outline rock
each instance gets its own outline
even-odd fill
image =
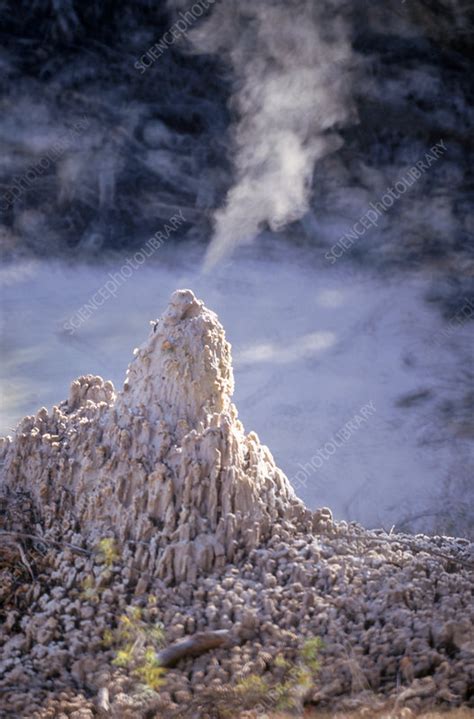
[[[105,715],[109,714],[110,710],[109,691],[107,687],[103,687],[99,689],[96,700],[96,705],[97,709],[101,715]]]
[[[256,675],[285,685],[289,669],[305,670],[306,641],[320,667],[314,700],[326,702],[331,708],[355,706],[368,687],[386,699],[400,686],[401,701],[420,708],[435,699],[459,704],[472,682],[472,583],[468,544],[451,539],[390,535],[336,522],[328,508],[307,511],[255,433],[245,434],[232,401],[233,379],[229,345],[217,318],[187,290],[173,294],[170,305],[128,368],[124,389],[116,393],[111,384],[91,374],[74,381],[68,400],[49,412],[45,410],[23,420],[13,438],[0,443],[0,499],[7,508],[0,516],[8,531],[41,534],[41,556],[34,556],[36,580],[19,593],[0,630],[0,665],[8,681],[18,686],[16,715],[44,718],[29,706],[46,706],[44,697],[22,689],[37,679],[53,708],[44,717],[99,712],[124,719],[172,713],[205,700],[205,692],[216,692]],[[124,670],[111,663],[125,640],[118,627],[129,617],[141,651],[151,641],[161,663],[169,668],[159,693],[141,684],[130,666]],[[13,512],[14,498],[31,495],[25,516]],[[170,647],[158,649],[161,625]],[[97,695],[94,708],[85,695]],[[315,650],[318,637],[325,643]]]
[[[88,605],[86,605],[82,607],[80,611],[80,615],[82,619],[90,619],[95,616],[96,612],[96,611],[93,606]]]
[[[67,498],[63,497],[56,521],[63,521],[68,512],[83,529],[83,536],[96,537],[115,536],[118,547],[131,540],[136,543],[135,564],[142,569],[151,565],[146,543],[157,533],[153,526],[162,524],[166,537],[157,540],[161,549],[158,561],[151,566],[167,582],[196,579],[196,573],[222,568],[240,542],[250,551],[268,537],[273,522],[305,511],[285,476],[277,469],[269,452],[261,446],[255,432],[245,436],[232,401],[233,379],[229,345],[217,318],[188,289],[173,293],[169,306],[129,366],[123,391],[116,394],[110,382],[89,374],[73,382],[66,408],[55,407],[52,416],[42,409],[33,420],[21,425],[16,439],[6,447],[5,474],[7,485],[21,490],[29,475],[39,477],[33,488],[39,513],[46,504],[53,507],[65,484],[68,488]],[[49,439],[59,419],[64,428],[57,456],[30,452],[20,438],[27,431]],[[83,570],[85,559],[76,556],[75,569]],[[73,587],[75,574],[66,579],[66,589]],[[18,460],[24,469],[19,478],[15,469]],[[147,590],[143,579],[137,593]],[[238,510],[241,520],[234,522]]]

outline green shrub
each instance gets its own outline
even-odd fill
[[[103,633],[103,646],[116,648],[116,655],[112,663],[116,666],[126,668],[132,676],[152,690],[157,691],[163,684],[166,670],[159,665],[156,656],[157,649],[163,645],[164,639],[163,628],[161,624],[151,624],[144,621],[141,609],[137,607],[131,607],[120,618],[116,629],[108,629]]]

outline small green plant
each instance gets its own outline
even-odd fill
[[[117,628],[113,630],[107,629],[103,636],[103,643],[105,647],[113,647],[116,651],[116,655],[112,663],[116,666],[124,668],[130,671],[131,675],[151,689],[157,691],[163,684],[166,670],[160,666],[156,657],[156,651],[163,644],[164,638],[163,626],[159,624],[152,625],[144,621],[141,609],[137,607],[131,607],[119,619]]]
[[[247,702],[251,698],[259,699],[267,694],[271,688],[267,680],[262,677],[255,674],[251,674],[238,682],[236,686],[236,690],[238,694],[245,698]]]
[[[98,601],[99,597],[99,593],[96,584],[95,578],[92,576],[88,576],[82,581],[81,586],[81,591],[80,595],[83,600],[94,603]]]
[[[319,658],[321,650],[324,648],[324,644],[319,637],[314,637],[307,640],[304,644],[301,651],[301,659],[303,663],[311,672],[316,673],[320,670],[320,660]]]
[[[92,574],[84,579],[81,584],[81,591],[80,595],[83,600],[95,603],[99,601],[104,585],[107,584],[108,575],[110,575],[110,567],[119,559],[119,555],[114,538],[107,537],[100,540],[96,546],[95,550],[96,556],[100,564],[104,565],[97,576]]]
[[[100,540],[97,546],[97,551],[100,558],[106,566],[106,567],[110,567],[118,560],[119,556],[114,538],[107,537]]]
[[[133,671],[135,677],[152,690],[157,691],[165,682],[164,678],[166,671],[158,662],[155,650],[150,647],[145,650],[142,659]]]

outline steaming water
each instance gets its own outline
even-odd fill
[[[311,508],[328,504],[338,518],[360,521],[370,526],[406,526],[410,518],[412,528],[465,532],[468,521],[463,509],[469,461],[468,445],[457,422],[441,410],[462,395],[461,377],[468,329],[460,327],[446,340],[433,344],[445,327],[436,310],[423,300],[430,278],[417,275],[381,279],[338,263],[333,269],[321,268],[306,252],[273,242],[270,247],[241,249],[234,259],[209,274],[200,273],[204,249],[193,247],[162,247],[158,256],[144,265],[71,336],[62,326],[108,280],[108,272],[118,272],[124,260],[96,266],[71,266],[63,263],[27,262],[4,274],[1,304],[3,310],[0,431],[9,434],[22,416],[65,399],[70,382],[79,374],[94,373],[113,380],[119,389],[134,346],[141,343],[149,330],[148,320],[160,315],[172,291],[179,287],[189,287],[219,314],[233,348],[236,389],[234,398],[247,431],[255,430]],[[295,474],[369,401],[377,409],[317,470],[307,466],[305,487],[295,482]]]

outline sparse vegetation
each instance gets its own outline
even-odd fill
[[[318,636],[308,640],[303,644],[296,661],[290,661],[281,654],[277,655],[274,661],[272,673],[262,675],[251,673],[241,679],[233,686],[225,686],[208,688],[196,697],[193,708],[198,712],[212,709],[214,716],[220,719],[233,719],[243,711],[258,712],[254,716],[266,715],[272,712],[298,711],[303,709],[303,698],[314,684],[319,668],[319,654],[324,645]]]
[[[109,629],[104,632],[103,641],[104,647],[116,647],[116,654],[113,664],[118,667],[126,668],[138,681],[154,691],[158,690],[164,682],[165,669],[161,667],[156,658],[156,651],[163,644],[164,638],[163,628],[161,624],[150,624],[144,621],[141,609],[137,607],[130,607],[127,612],[120,617],[117,628],[113,630]]]
[[[97,548],[99,555],[106,567],[110,567],[119,559],[119,554],[117,549],[115,539],[108,537],[102,539],[99,543]]]

